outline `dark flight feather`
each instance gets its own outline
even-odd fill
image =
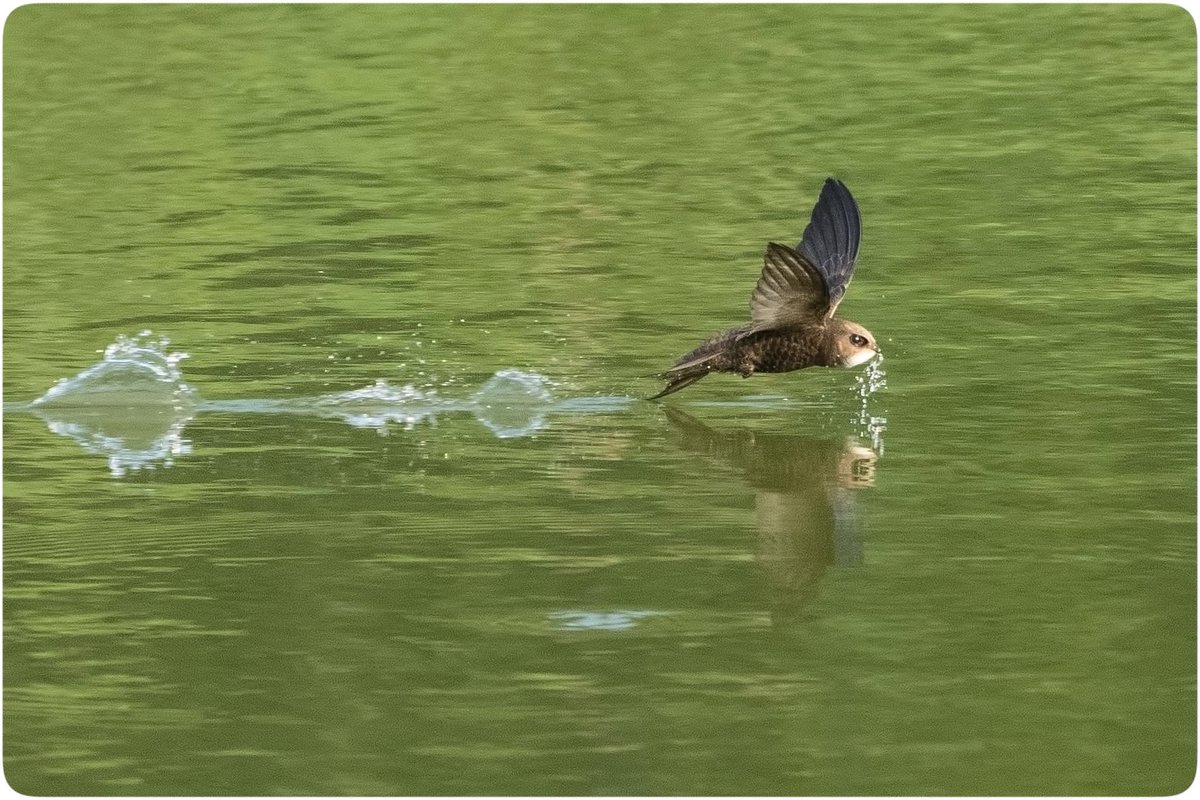
[[[856,202],[846,186],[836,179],[828,178],[825,183],[797,249],[807,262],[816,268],[823,277],[829,300],[826,316],[832,316],[852,278],[858,253],[861,233],[860,213]]]
[[[852,277],[858,252],[861,226],[858,207],[848,189],[839,181],[829,177],[825,183],[797,250],[774,243],[768,245],[764,258],[764,267],[751,299],[751,324],[742,330],[739,339],[762,331],[816,323],[832,317]]]

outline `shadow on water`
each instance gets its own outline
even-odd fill
[[[856,506],[856,492],[874,486],[877,453],[852,437],[820,438],[784,433],[767,433],[746,429],[718,430],[669,405],[664,408],[679,446],[739,470],[755,493],[756,557],[769,586],[772,623],[779,625],[801,619],[818,592],[819,583],[831,565],[856,565],[862,562],[862,538]]]

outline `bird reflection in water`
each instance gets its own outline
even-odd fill
[[[873,486],[878,454],[852,438],[822,438],[746,429],[717,430],[670,405],[665,410],[680,446],[741,469],[748,484],[755,490],[756,557],[769,585],[772,622],[777,625],[803,619],[829,566],[861,564],[862,544],[855,492]]]

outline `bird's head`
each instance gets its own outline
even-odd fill
[[[844,320],[836,320],[836,324],[830,327],[833,338],[833,346],[839,366],[854,367],[864,364],[876,357],[880,352],[877,342],[871,333],[864,327],[856,323]]]

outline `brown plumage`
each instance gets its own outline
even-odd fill
[[[874,358],[879,349],[873,336],[861,325],[833,316],[853,275],[860,238],[860,217],[858,207],[846,186],[831,177],[825,183],[797,249],[774,243],[768,243],[762,272],[751,298],[751,323],[714,336],[683,357],[661,376],[668,381],[664,390],[649,399],[657,399],[687,387],[712,372],[733,372],[748,378],[757,372],[786,372],[813,366],[855,367]]]

